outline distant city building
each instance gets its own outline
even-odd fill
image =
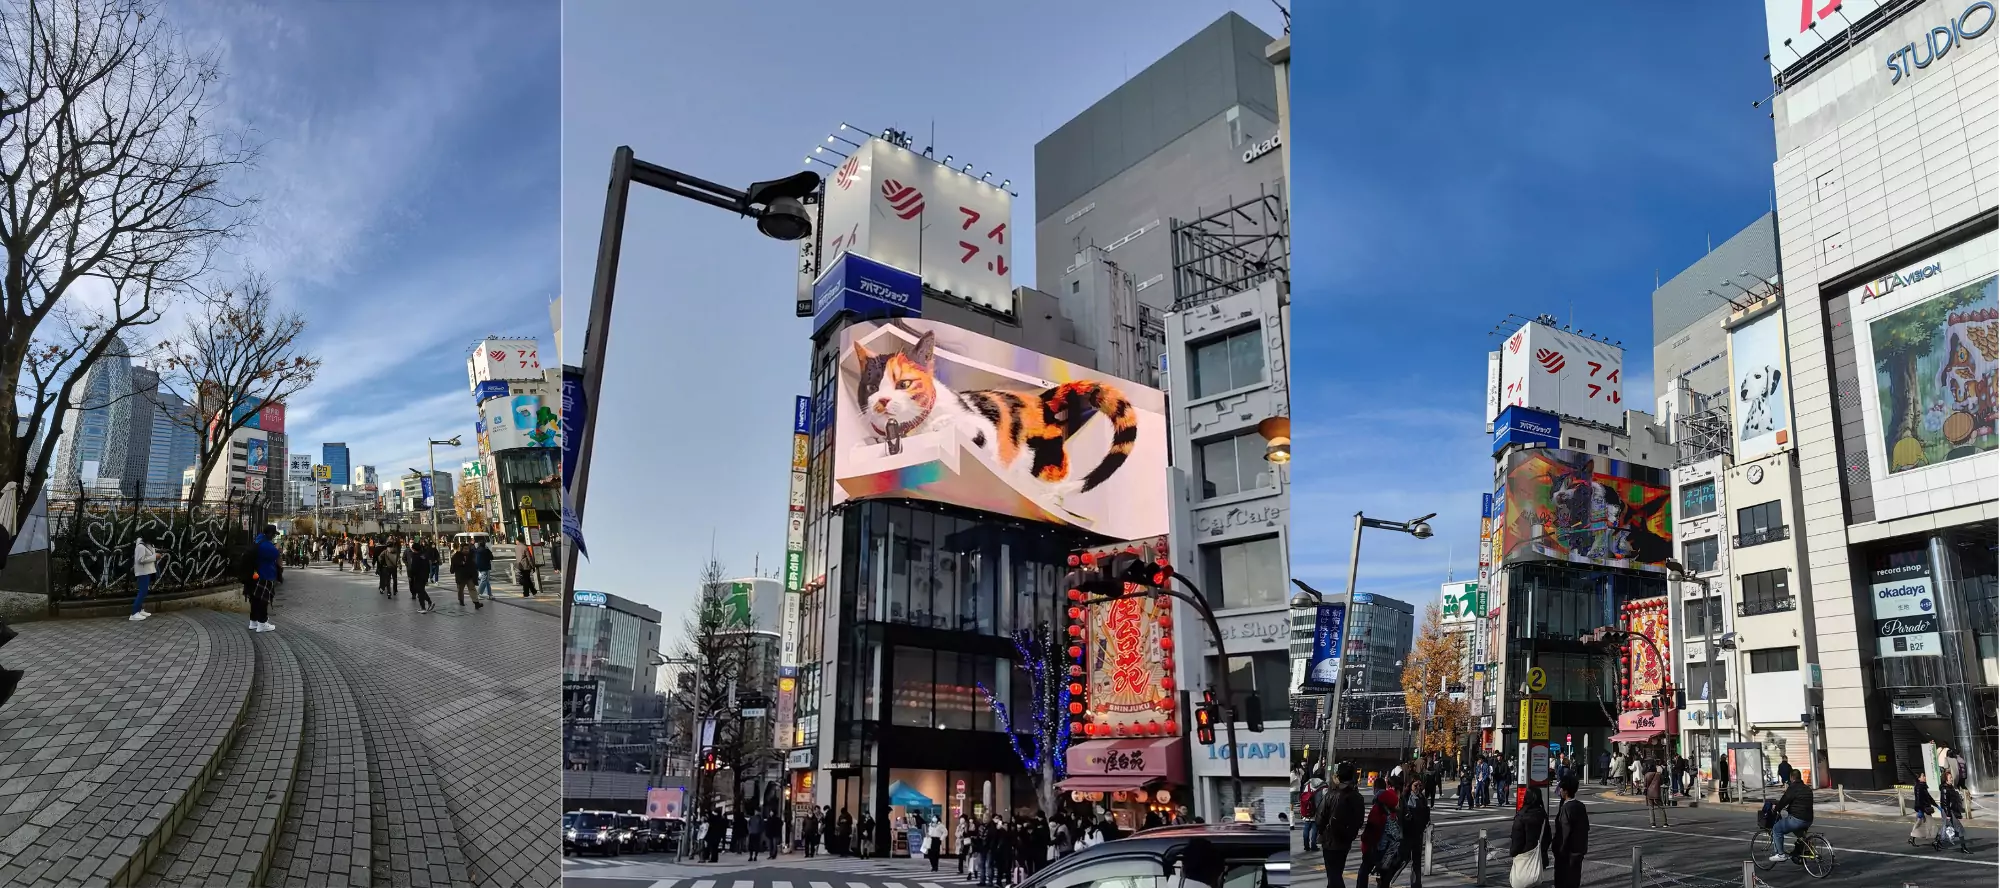
[[[351,484],[357,487],[363,487],[373,485],[380,485],[376,467],[372,465],[359,465],[353,467],[349,478]]]
[[[330,476],[336,486],[352,484],[349,447],[343,442],[330,442],[322,444],[322,456],[321,463],[330,467]]]

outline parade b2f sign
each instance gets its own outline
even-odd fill
[[[930,288],[1008,315],[1013,315],[1011,195],[1002,188],[881,139],[871,138],[852,153],[826,183],[820,269],[831,269],[842,254],[853,251],[886,265],[916,274]]]
[[[1167,534],[1165,397],[1157,390],[938,322],[910,319],[852,324],[842,332],[835,411],[833,502],[878,497],[928,500],[1090,531],[1113,539],[1139,539]]]

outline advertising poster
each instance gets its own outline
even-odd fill
[[[471,389],[476,393],[481,383],[493,380],[539,382],[543,380],[543,372],[538,357],[538,341],[532,338],[490,338],[479,343],[467,358]]]
[[[1879,465],[1881,477],[1891,477],[1994,450],[2000,443],[1996,430],[1996,388],[2000,381],[2000,301],[1995,300],[2000,279],[1990,275],[1912,304],[1896,298],[1919,288],[1910,288],[1872,301],[1864,297],[1855,308],[1857,319],[1868,313],[1864,328],[1857,324],[1857,358],[1866,358],[1862,374],[1864,388],[1873,389],[1873,398],[1864,398],[1864,414],[1870,418],[1871,465]]]
[[[1346,605],[1341,603],[1317,605],[1313,642],[1305,673],[1305,679],[1301,692],[1325,692],[1333,690],[1338,678],[1344,632]]]
[[[1491,566],[1491,547],[1493,527],[1494,497],[1490,494],[1482,494],[1481,521],[1478,554],[1478,576],[1477,581],[1482,593],[1489,587]]]
[[[1469,623],[1476,620],[1482,610],[1483,597],[1476,582],[1451,582],[1441,585],[1441,625],[1456,625]]]
[[[1160,656],[1172,643],[1162,644],[1171,634],[1171,599],[1166,597],[1130,597],[1088,606],[1084,643],[1087,647],[1084,663],[1087,707],[1081,721],[1096,727],[1087,733],[1108,735],[1149,733],[1175,719],[1175,696],[1167,687],[1173,675],[1169,660]]]
[[[255,427],[267,432],[283,434],[285,430],[286,406],[282,403],[273,402],[262,405],[258,410],[258,416],[255,422]]]
[[[1494,507],[1503,511],[1496,533],[1500,564],[1543,559],[1662,571],[1664,561],[1672,556],[1671,490],[1661,471],[1604,456],[1544,448],[1510,454],[1502,492]]]
[[[1666,596],[1632,601],[1622,606],[1624,629],[1632,635],[1621,655],[1622,667],[1620,675],[1621,696],[1628,710],[1650,709],[1656,694],[1672,685],[1669,665],[1662,658],[1671,652],[1671,629]]]
[[[489,399],[478,406],[479,422],[483,437],[483,445],[489,452],[522,448],[555,448],[561,446],[560,415],[537,393],[523,393],[515,386],[516,394],[508,398]]]
[[[836,169],[826,185],[823,222],[824,241],[819,266],[823,275],[843,253],[851,251],[920,276],[925,286],[1008,315],[1013,315],[1011,195],[1004,189],[884,140],[870,138]]]
[[[1500,378],[1500,408],[1519,406],[1607,425],[1622,426],[1625,407],[1622,402],[1622,348],[1531,321],[1503,343]]]
[[[1735,431],[1735,457],[1739,462],[1754,459],[1788,445],[1790,437],[1790,422],[1782,312],[1773,312],[1729,332],[1729,355],[1733,381],[1730,393],[1730,404]]]
[[[1165,401],[1160,391],[937,322],[912,319],[854,325],[843,330],[834,429],[834,502],[879,497],[923,499],[1086,530],[1124,540],[1167,534]]]
[[[562,408],[559,424],[561,445],[561,464],[566,489],[574,477],[582,436],[582,429],[588,414],[588,402],[581,369],[565,366],[563,372],[561,400]]]
[[[261,437],[251,437],[244,440],[246,460],[245,471],[252,473],[267,473],[269,464],[269,450],[268,439]]]
[[[1935,590],[1927,553],[1920,550],[1912,554],[1913,558],[1891,559],[1892,564],[1877,567],[1870,573],[1871,597],[1880,657],[1900,657],[1942,654],[1940,629]]]

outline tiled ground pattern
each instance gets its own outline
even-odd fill
[[[306,697],[306,729],[300,756],[299,777],[290,800],[266,880],[269,886],[371,886],[371,807],[364,728],[354,696],[328,654],[303,634],[293,633],[286,637],[299,665]]]
[[[10,662],[29,670],[0,727],[0,782],[27,781],[19,792],[0,785],[6,803],[0,829],[0,885],[132,884],[194,803],[242,717],[250,691],[255,656],[251,637],[236,619],[205,610],[162,614],[143,622],[108,619],[28,624],[9,649]]]
[[[256,654],[257,675],[243,729],[191,812],[149,866],[141,886],[262,886],[288,797],[294,791],[305,719],[306,701],[299,666],[288,643],[269,633],[251,635]]]

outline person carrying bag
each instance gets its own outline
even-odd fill
[[[1920,773],[1915,777],[1914,796],[1914,805],[1916,820],[1908,837],[1911,845],[1935,843],[1938,832],[1938,821],[1931,816],[1937,811],[1937,803],[1924,776]]]
[[[1509,852],[1511,864],[1509,885],[1513,887],[1528,887],[1538,885],[1543,876],[1545,855],[1550,841],[1547,816],[1540,788],[1529,788],[1522,807],[1518,810],[1512,824]]]

